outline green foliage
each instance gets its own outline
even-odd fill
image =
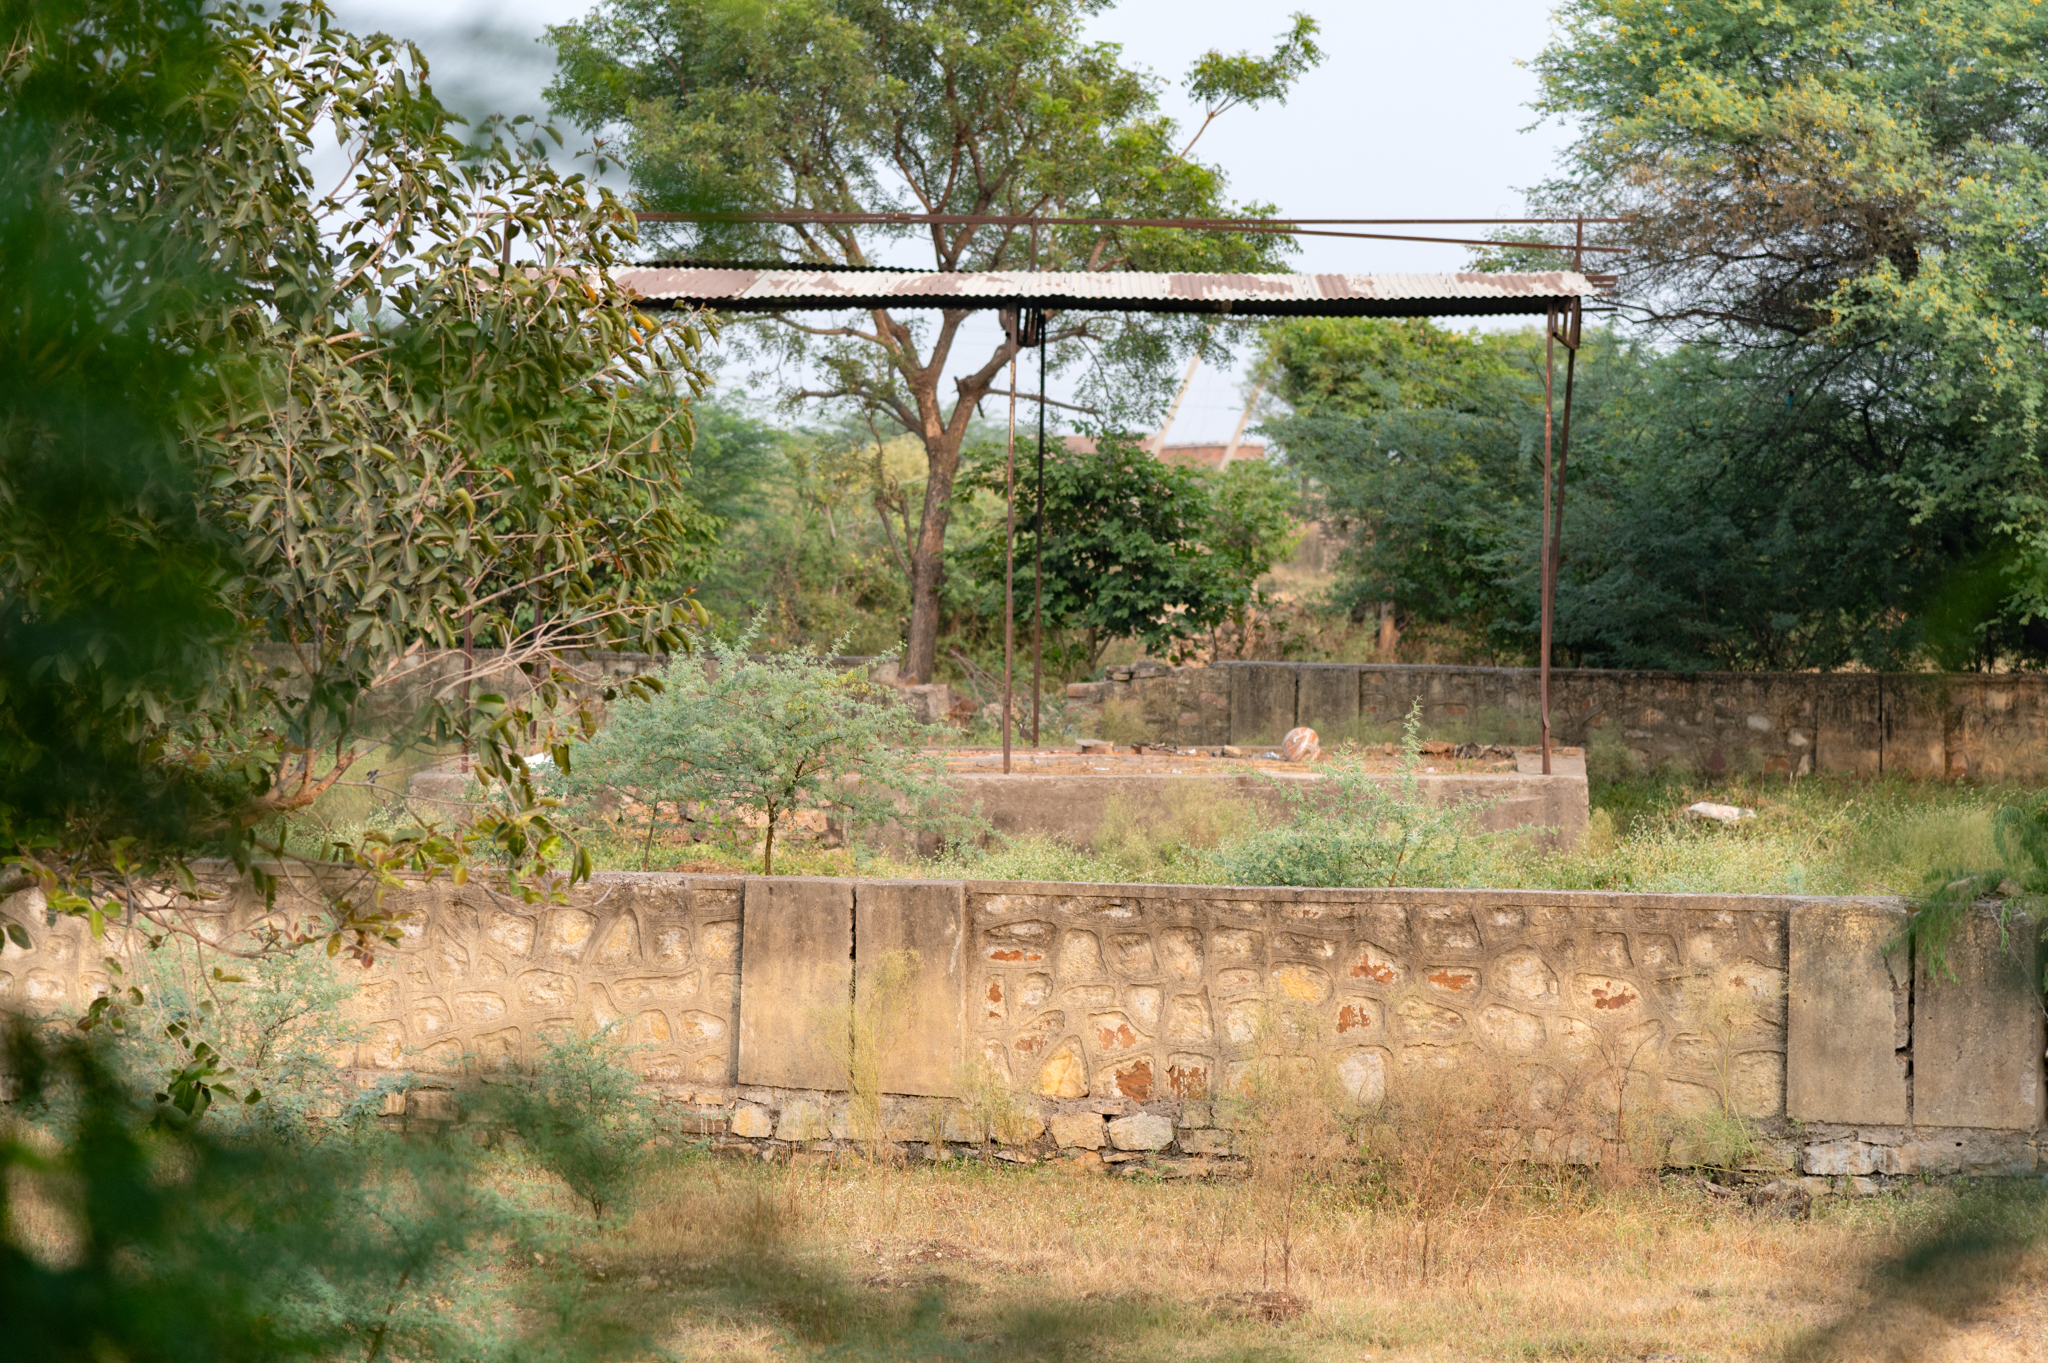
[[[1404,731],[1403,757],[1397,781],[1391,784],[1366,772],[1362,763],[1339,756],[1318,768],[1324,779],[1313,784],[1269,778],[1289,808],[1288,820],[1222,844],[1214,859],[1232,883],[1258,885],[1355,886],[1444,883],[1459,876],[1477,806],[1432,802],[1422,791],[1418,777],[1420,704],[1410,710]]]
[[[647,1160],[647,1147],[658,1133],[653,1110],[637,1076],[626,1066],[627,1052],[605,1028],[586,1038],[566,1034],[546,1041],[531,1072],[493,1076],[481,1090],[479,1116],[500,1123],[518,1136],[528,1155],[557,1176],[602,1219],[627,1207]]]
[[[209,803],[206,774],[160,764],[144,740],[150,729],[223,685],[237,622],[222,585],[236,570],[232,536],[199,514],[204,473],[181,447],[181,416],[233,342],[220,328],[191,325],[229,305],[238,288],[233,265],[259,231],[215,233],[185,202],[235,176],[204,171],[222,124],[240,113],[240,91],[219,69],[241,54],[202,4],[14,3],[0,7],[0,111],[0,553],[0,841],[6,848],[61,826],[75,808],[108,809],[126,833],[182,838]]]
[[[133,953],[125,970],[113,964],[128,1005],[111,1019],[122,1038],[121,1057],[135,1075],[171,1075],[155,1096],[165,1120],[183,1122],[206,1114],[216,1095],[228,1099],[213,1123],[260,1130],[272,1139],[293,1140],[312,1123],[335,1120],[345,1106],[348,1084],[334,1057],[365,1037],[367,1029],[341,1012],[354,987],[325,955],[309,951],[269,952],[261,934],[246,933],[218,948],[197,937],[169,936],[149,952]]]
[[[1135,637],[1163,655],[1178,652],[1251,602],[1255,582],[1292,547],[1291,492],[1264,464],[1246,463],[1214,476],[1167,464],[1122,436],[1106,436],[1081,449],[1048,449],[1044,485],[1044,618],[1049,628],[1080,635],[1078,670],[1091,669],[1114,639]],[[1004,561],[1004,525],[996,518],[962,551],[962,567],[974,583],[973,615],[1000,623]],[[1037,550],[1023,532],[1037,505],[1020,481],[1015,584],[1021,615],[1030,609]],[[968,485],[1000,497],[1005,474],[999,457],[982,461]]]
[[[457,1147],[389,1136],[373,1127],[323,1142],[270,1140],[265,1133],[155,1123],[155,1106],[127,1088],[107,1047],[80,1039],[48,1043],[18,1021],[7,1032],[6,1070],[17,1089],[14,1112],[0,1137],[0,1315],[20,1356],[62,1362],[112,1359],[161,1361],[360,1357],[479,1359],[519,1355],[518,1322],[492,1271],[497,1251],[517,1243],[524,1217],[474,1177],[471,1163]]]
[[[1627,310],[1708,347],[1720,396],[1696,394],[1648,436],[1680,436],[1684,489],[1728,483],[1741,512],[1724,529],[1756,531],[1795,589],[1758,599],[1751,631],[1786,635],[1757,665],[1827,665],[1847,655],[1881,665],[1924,658],[1952,668],[2047,657],[2048,484],[2039,419],[2048,385],[2038,244],[2048,226],[2048,116],[2028,94],[2044,79],[2048,13],[2016,0],[1957,0],[1906,8],[1871,0],[1805,7],[1736,5],[1717,0],[1574,0],[1560,10],[1555,39],[1535,65],[1544,84],[1539,110],[1571,121],[1577,131],[1560,176],[1534,195],[1537,211],[1617,213],[1628,221],[1595,228],[1595,238],[1625,245],[1619,294]],[[1661,530],[1680,562],[1711,562],[1668,518]],[[1738,551],[1740,540],[1708,520],[1709,536]],[[1627,581],[1617,579],[1603,604],[1625,605]],[[1877,603],[1903,611],[1890,638]],[[1741,601],[1741,580],[1713,585]]]
[[[1203,217],[1255,211],[1230,205],[1220,170],[1190,159],[1175,122],[1159,113],[1157,83],[1083,32],[1106,0],[913,0],[780,0],[741,7],[708,0],[606,0],[581,21],[549,30],[562,64],[548,95],[555,110],[588,128],[614,131],[641,202],[648,209],[722,212],[903,210],[964,214]],[[1011,320],[987,357],[955,354],[967,310],[945,310],[932,319],[880,315],[824,324],[779,317],[760,324],[754,344],[823,378],[784,391],[786,399],[830,401],[881,431],[906,433],[922,446],[927,475],[901,564],[911,599],[905,672],[929,681],[936,659],[944,549],[963,440],[1019,348]],[[1283,237],[1093,228],[798,226],[722,221],[659,228],[680,254],[700,258],[871,265],[902,244],[930,250],[930,264],[942,270],[1270,269],[1289,245]],[[1175,360],[1199,343],[1227,350],[1230,337],[1194,320],[1096,313],[1053,316],[1047,331],[1055,367],[1087,365],[1082,404],[1139,425],[1169,390]],[[1297,17],[1272,59],[1206,55],[1189,80],[1214,117],[1233,104],[1276,100],[1318,56],[1312,22]]]
[[[1559,655],[1586,665],[1683,669],[1913,666],[1924,657],[1967,667],[1993,652],[2031,649],[2032,627],[1980,633],[2009,587],[1985,520],[1959,508],[1918,510],[1897,498],[1887,479],[1914,444],[1873,430],[1871,408],[1818,395],[1788,404],[1787,392],[1811,393],[1818,366],[1840,364],[1840,356],[1724,351],[1696,342],[1665,351],[1590,331],[1578,366],[1557,619]],[[1405,620],[1480,629],[1508,656],[1531,657],[1536,642],[1542,453],[1540,339],[1524,334],[1461,337],[1416,323],[1290,323],[1273,331],[1277,385],[1295,412],[1267,426],[1294,467],[1313,478],[1326,510],[1352,533],[1335,600],[1356,612],[1393,600]],[[1895,366],[1873,380],[1892,392],[1910,376]]]
[[[1925,955],[1930,972],[1955,976],[1947,953],[1965,918],[1994,896],[2002,944],[2017,949],[2012,933],[2015,923],[2038,923],[2048,908],[2048,795],[2033,794],[1999,808],[1992,819],[1992,839],[1998,862],[1987,868],[1939,864],[1927,870],[1924,889],[1915,902],[1907,933]],[[2042,991],[2048,994],[2048,959],[2040,962]]]
[[[707,639],[699,657],[677,659],[662,675],[661,694],[643,703],[619,706],[602,732],[569,751],[568,790],[584,798],[617,789],[635,792],[656,819],[661,803],[693,804],[721,817],[745,819],[763,832],[762,874],[772,874],[776,833],[800,810],[823,811],[850,827],[894,821],[925,827],[937,818],[930,808],[946,795],[936,760],[907,745],[922,737],[894,693],[806,648],[752,658],[747,651],[758,630],[758,621],[731,643]]]
[[[825,646],[841,640],[856,653],[875,655],[900,650],[908,596],[886,510],[893,482],[871,442],[858,432],[780,427],[725,405],[700,406],[684,492],[720,520],[719,544],[670,581],[689,583],[726,632],[762,616],[761,642],[773,650],[799,644]]]
[[[466,129],[434,97],[415,49],[339,31],[321,5],[287,5],[274,19],[234,5],[75,0],[7,8],[0,71],[0,301],[10,358],[0,400],[0,851],[10,854],[4,890],[39,882],[52,910],[163,927],[164,889],[192,889],[191,855],[225,855],[268,890],[259,857],[291,858],[294,817],[387,748],[467,749],[495,797],[456,827],[379,831],[321,849],[372,872],[301,935],[367,954],[394,933],[379,900],[399,869],[460,873],[477,856],[533,877],[588,870],[533,786],[519,753],[558,738],[575,649],[676,646],[695,610],[647,594],[708,523],[677,491],[699,332],[651,327],[609,278],[634,230],[617,199],[549,163],[550,132],[519,123]],[[197,1113],[223,1063],[219,1041],[187,1017],[180,1103]],[[332,138],[348,161],[337,185],[314,184],[310,159]],[[454,658],[470,644],[492,651],[473,672]]]

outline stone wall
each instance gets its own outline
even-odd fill
[[[1624,750],[1635,767],[1803,774],[1817,771],[1997,780],[2048,778],[2048,674],[1676,673],[1559,669],[1551,676],[1554,741]],[[1334,735],[1359,722],[1392,731],[1418,700],[1427,731],[1508,723],[1534,735],[1539,679],[1535,669],[1338,664],[1226,663],[1207,668],[1174,668],[1143,662],[1111,670],[1105,680],[1068,686],[1067,694],[1089,723],[1115,705],[1139,716],[1155,741],[1190,745],[1270,743],[1298,723]]]
[[[1954,982],[1915,969],[1892,947],[1904,910],[1885,900],[1438,890],[1342,890],[600,874],[565,904],[535,908],[477,885],[425,887],[407,897],[404,943],[363,972],[353,1006],[369,1035],[349,1058],[360,1081],[412,1073],[438,1112],[462,1072],[529,1061],[546,1037],[614,1022],[636,1048],[631,1062],[691,1130],[773,1151],[853,1134],[831,1030],[857,983],[893,952],[916,951],[920,963],[882,1064],[891,1134],[933,1146],[982,1138],[963,1100],[983,1066],[1009,1089],[1023,1122],[1007,1131],[1012,1159],[1083,1147],[1152,1160],[1205,1159],[1231,1150],[1229,1095],[1275,1017],[1311,1030],[1345,1088],[1366,1101],[1461,1070],[1510,1089],[1533,1150],[1597,1159],[1558,1104],[1573,1086],[1622,1084],[1636,1103],[1676,1115],[1731,1106],[1759,1123],[1777,1164],[1827,1176],[2041,1168],[2044,1033],[2031,927],[2002,948],[1996,920],[1980,916],[1957,938]],[[0,949],[0,1005],[47,1014],[76,1010],[108,985],[100,953],[77,919],[48,922],[32,891],[0,907],[33,941]],[[211,914],[209,932],[253,921],[260,903]]]

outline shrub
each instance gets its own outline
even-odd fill
[[[821,810],[850,827],[895,821],[923,828],[940,824],[934,813],[947,793],[937,759],[908,746],[923,735],[892,691],[807,649],[754,658],[747,651],[760,630],[758,617],[733,643],[700,639],[700,655],[677,659],[661,675],[661,693],[646,701],[619,706],[605,730],[571,750],[567,787],[581,797],[622,788],[635,792],[648,808],[650,845],[661,804],[696,804],[721,817],[757,821],[762,830],[762,874],[772,874],[776,835],[799,810]]]
[[[624,1063],[626,1052],[604,1028],[587,1038],[569,1035],[546,1042],[531,1072],[493,1081],[480,1094],[482,1114],[516,1133],[529,1154],[588,1204],[597,1219],[626,1204],[646,1161],[646,1148],[657,1132],[652,1108],[636,1077]]]
[[[1404,726],[1403,752],[1396,781],[1391,785],[1369,773],[1361,761],[1340,756],[1323,767],[1324,781],[1313,783],[1270,779],[1290,809],[1286,821],[1225,842],[1216,855],[1216,864],[1229,882],[1254,885],[1363,886],[1446,883],[1459,877],[1466,856],[1473,805],[1439,805],[1425,797],[1419,784],[1420,703],[1411,708]]]
[[[283,1141],[264,1127],[166,1119],[165,1109],[122,1078],[124,1061],[111,1037],[50,1041],[18,1021],[6,1033],[5,1067],[16,1099],[0,1123],[0,1310],[12,1356],[66,1363],[105,1359],[268,1363],[289,1358],[473,1359],[514,1354],[519,1321],[490,1266],[522,1227],[518,1210],[478,1179],[470,1156],[450,1143],[401,1139],[370,1124],[326,1141]]]

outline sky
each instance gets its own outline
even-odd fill
[[[1178,86],[1189,65],[1207,49],[1269,51],[1294,7],[1318,18],[1327,60],[1301,80],[1285,106],[1232,111],[1210,127],[1197,154],[1228,172],[1232,195],[1305,217],[1457,217],[1520,213],[1523,190],[1545,179],[1569,132],[1555,122],[1533,127],[1534,75],[1521,64],[1538,55],[1550,34],[1549,6],[1541,0],[1435,0],[1430,4],[1303,0],[1282,6],[1212,0],[1126,0],[1094,20],[1091,37],[1121,44],[1125,60],[1162,78],[1165,109],[1191,128],[1201,117]],[[441,97],[467,112],[546,113],[542,91],[554,69],[543,29],[587,13],[590,0],[336,0],[335,8],[348,27],[409,37],[427,53]],[[1463,268],[1466,252],[1455,246],[1303,238],[1293,267],[1309,271],[1437,271]],[[1226,439],[1244,403],[1244,376],[1204,366],[1190,389],[1169,440]],[[986,357],[998,332],[993,318],[976,318],[963,349]]]

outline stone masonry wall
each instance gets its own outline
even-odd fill
[[[1309,1029],[1343,1087],[1365,1102],[1462,1071],[1508,1090],[1533,1153],[1596,1160],[1598,1142],[1565,1118],[1567,1094],[1588,1084],[1625,1087],[1631,1102],[1680,1115],[1731,1107],[1758,1122],[1775,1164],[1822,1176],[2041,1169],[2044,1028],[2030,928],[2002,947],[1996,919],[1980,915],[1957,938],[1955,981],[1932,978],[1893,948],[1903,909],[1892,901],[1511,891],[1338,890],[601,874],[564,904],[535,908],[478,885],[433,884],[404,897],[404,942],[366,971],[346,964],[358,989],[350,1006],[369,1034],[349,1059],[359,1084],[411,1075],[422,1113],[444,1113],[462,1073],[530,1062],[547,1037],[613,1024],[636,1049],[630,1062],[688,1130],[765,1152],[831,1147],[858,1134],[828,1035],[833,1010],[893,952],[917,952],[906,1008],[882,1062],[888,1134],[932,1151],[985,1137],[967,1105],[979,1068],[1001,1080],[1021,1122],[1001,1131],[1013,1160],[1081,1149],[1164,1168],[1231,1152],[1231,1096],[1274,1021]],[[32,944],[0,947],[0,1007],[61,1016],[108,988],[103,952],[77,919],[49,919],[33,891],[0,905]],[[243,901],[199,916],[209,933],[249,925],[262,907]]]
[[[1818,771],[1992,780],[2048,778],[2048,674],[1669,673],[1560,669],[1552,675],[1552,719],[1557,743],[1619,746],[1636,767],[1799,774]],[[1534,669],[1343,664],[1233,663],[1179,669],[1143,661],[1109,671],[1105,680],[1068,686],[1067,695],[1090,722],[1115,705],[1139,716],[1154,741],[1187,745],[1268,744],[1299,723],[1332,735],[1361,720],[1384,730],[1396,727],[1417,700],[1427,729],[1509,720],[1534,735],[1539,677]]]

